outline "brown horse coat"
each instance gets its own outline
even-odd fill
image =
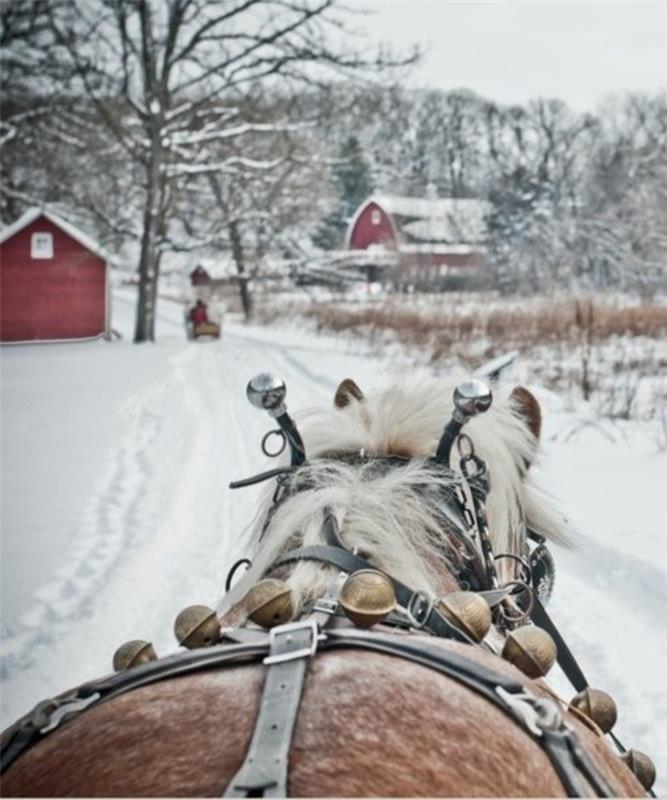
[[[310,663],[290,755],[288,786],[290,796],[317,797],[392,796],[495,797],[566,796],[549,760],[534,739],[504,713],[468,688],[430,669],[393,656],[369,652],[338,651],[319,654]],[[219,796],[239,768],[247,750],[257,713],[265,669],[262,665],[241,665],[197,673],[143,687],[90,709],[52,733],[16,761],[3,778],[3,794],[27,796]],[[594,763],[619,796],[642,796],[642,788],[602,738],[570,715],[569,720]],[[515,668],[488,652],[453,642],[438,642],[442,646],[519,680],[544,694],[538,683],[528,681]]]

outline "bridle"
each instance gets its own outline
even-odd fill
[[[268,409],[270,414],[279,421],[280,427],[266,434],[262,441],[262,451],[269,457],[279,457],[289,443],[292,464],[229,483],[231,489],[238,489],[275,478],[276,485],[271,504],[266,514],[260,540],[264,537],[277,510],[288,500],[303,492],[315,487],[314,470],[321,482],[328,466],[345,465],[359,467],[359,480],[366,481],[418,462],[424,469],[442,475],[443,479],[433,497],[427,498],[429,505],[439,513],[443,529],[447,529],[448,563],[452,552],[456,557],[455,576],[460,587],[478,592],[500,590],[496,568],[496,560],[508,557],[519,564],[519,577],[512,582],[512,595],[522,594],[532,604],[532,588],[546,603],[551,593],[555,572],[554,563],[543,537],[529,530],[527,534],[538,546],[520,556],[513,554],[494,554],[487,523],[485,506],[490,488],[490,478],[486,464],[476,453],[473,442],[460,428],[474,415],[469,402],[467,415],[461,410],[465,403],[460,400],[452,418],[445,427],[434,457],[411,457],[355,451],[330,451],[319,454],[313,461],[307,461],[302,439],[284,404],[284,386],[275,399],[271,394],[277,390],[265,390],[262,401],[253,400],[253,404]],[[528,611],[508,617],[500,613],[495,624],[505,630],[525,619]],[[491,403],[490,391],[474,386],[473,390],[481,393],[480,408],[473,409],[476,413],[487,410]],[[455,441],[459,450],[459,473],[452,470],[449,465]],[[272,451],[266,448],[268,436],[282,438],[282,447]],[[418,483],[413,486],[415,493],[423,497],[428,488]],[[325,539],[330,527],[324,526]]]
[[[442,436],[434,459],[424,459],[425,465],[450,472],[452,496],[441,496],[436,502],[457,508],[462,525],[455,525],[447,514],[448,532],[454,536],[464,563],[456,574],[460,583],[483,594],[495,612],[495,625],[503,631],[522,623],[528,616],[555,639],[559,664],[578,691],[589,686],[583,672],[544,607],[553,587],[554,563],[542,536],[527,532],[537,545],[527,558],[500,553],[519,562],[523,577],[500,587],[486,520],[485,503],[491,486],[486,463],[476,454],[472,440],[460,431],[475,407],[469,403],[467,416],[455,392],[455,411]],[[292,672],[281,666],[281,686],[293,686],[291,705],[287,704],[283,718],[276,723],[274,708],[276,704],[276,691],[270,667],[315,655],[319,631],[329,620],[321,614],[334,615],[337,609],[336,587],[328,586],[327,595],[314,604],[309,620],[281,626],[291,639],[312,624],[309,647],[300,642],[293,644],[299,656],[290,655],[289,646],[264,660],[269,668],[261,707],[246,760],[226,791],[227,796],[281,796],[286,789],[286,760],[306,669],[301,662]],[[574,733],[553,702],[549,708],[525,689],[520,696],[526,705],[517,714],[516,697],[504,698],[513,712],[541,742],[570,797],[582,795],[577,775],[583,775],[598,796],[611,796],[611,790],[579,747]],[[279,473],[273,472],[230,485],[234,488],[277,476],[277,488],[263,528],[264,535],[277,508],[287,499],[310,487],[304,445],[284,405],[284,387],[272,387],[276,394],[257,402],[251,395],[251,383],[247,391],[252,403],[268,410],[278,421],[286,444],[290,445],[293,465]],[[402,613],[389,618],[389,624],[415,628],[436,636],[474,644],[467,634],[440,613],[429,597],[390,577]],[[306,560],[337,568],[342,576],[373,567],[365,558],[348,550],[342,541],[333,511],[325,508],[322,532],[326,545],[300,547],[280,556],[271,569]],[[369,467],[379,472],[404,465],[411,460],[400,456],[369,455],[364,452],[325,453],[323,459]],[[285,764],[269,782],[264,784],[274,750],[266,742],[275,728],[283,731],[282,754],[274,763]],[[513,617],[501,611],[515,585],[526,590],[527,608]],[[450,453],[457,439],[460,457],[460,479],[449,468]],[[526,708],[539,709],[545,713],[527,723]],[[482,398],[474,413],[486,410],[491,402],[490,393]],[[468,533],[474,528],[478,537],[476,543]],[[279,629],[274,629],[272,643],[278,641]],[[479,387],[473,386],[468,395],[479,393]],[[620,750],[625,750],[617,739],[613,738]]]

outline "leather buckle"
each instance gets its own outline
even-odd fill
[[[301,658],[310,657],[316,653],[318,641],[322,641],[326,638],[323,634],[319,634],[317,623],[314,619],[297,622],[289,623],[272,628],[269,633],[270,654],[262,661],[266,665],[282,663]],[[307,647],[301,647],[278,654],[272,654],[277,642],[278,637],[287,636],[286,644],[289,645],[293,634],[304,631],[310,631],[310,641]]]

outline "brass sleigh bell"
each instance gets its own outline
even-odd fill
[[[461,629],[476,642],[482,641],[488,632],[491,625],[491,610],[484,598],[473,592],[465,591],[459,591],[448,594],[437,603],[436,607],[448,620]]]
[[[594,689],[589,687],[575,695],[569,706],[584,715],[594,722],[605,734],[611,731],[615,724],[617,719],[617,710],[616,703],[610,695],[600,690]]]
[[[652,788],[656,778],[656,769],[652,759],[641,751],[631,749],[625,753],[621,757],[623,761],[633,773],[645,790],[648,791]]]
[[[255,584],[249,591],[245,599],[245,610],[251,620],[256,624],[264,628],[270,628],[287,623],[291,620],[294,614],[294,608],[291,590],[288,584],[281,580],[266,578]]]
[[[113,669],[117,672],[146,664],[157,659],[157,655],[152,644],[152,643],[142,640],[130,640],[119,647],[115,652],[113,658]]]
[[[531,678],[537,678],[546,675],[553,665],[557,656],[557,648],[554,641],[547,631],[533,625],[526,625],[510,632],[505,642],[502,652],[502,657],[517,667],[526,675]]]
[[[193,605],[187,607],[180,612],[176,618],[174,625],[175,636],[179,644],[189,649],[211,646],[216,644],[219,639],[221,628],[217,615],[213,609],[203,605]]]
[[[392,582],[387,576],[377,570],[369,569],[362,569],[351,574],[342,586],[339,596],[339,603],[347,616],[356,626],[367,628],[384,620],[396,605],[396,596]]]

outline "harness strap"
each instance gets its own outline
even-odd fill
[[[87,708],[136,688],[176,676],[243,661],[255,661],[269,652],[270,665],[266,685],[267,702],[260,707],[261,731],[253,735],[251,750],[262,757],[262,769],[239,770],[228,788],[229,796],[252,796],[261,791],[265,796],[275,797],[286,794],[286,756],[294,727],[307,661],[317,642],[311,632],[317,633],[315,620],[283,627],[282,633],[275,629],[271,640],[266,634],[256,642],[233,645],[222,645],[182,653],[86,684],[67,696],[76,704],[82,698],[98,697],[86,705]],[[456,654],[422,641],[411,641],[406,637],[379,634],[355,629],[331,629],[319,646],[324,650],[347,649],[371,650],[405,658],[446,675],[485,697],[521,725],[522,729],[540,743],[552,762],[570,796],[581,796],[580,788],[569,778],[579,769],[600,796],[614,796],[576,743],[575,735],[560,721],[554,729],[566,732],[570,744],[563,746],[563,740],[545,735],[546,726],[541,726],[538,704],[552,703],[525,692],[521,683]],[[26,750],[56,727],[48,724],[40,728],[30,718],[21,726],[17,725],[13,737],[3,752],[2,765],[3,771]],[[284,690],[272,674],[287,675],[286,686]],[[274,723],[277,727],[276,740],[270,737]],[[288,643],[286,634],[292,626],[292,639]],[[73,714],[85,713],[80,704]],[[267,759],[273,758],[273,765],[265,766]]]
[[[169,678],[244,660],[255,660],[267,651],[267,637],[263,636],[261,641],[232,645],[226,645],[178,653],[131,669],[109,675],[99,680],[81,685],[75,690],[55,698],[52,703],[54,709],[59,708],[66,712],[70,706],[72,713],[61,714],[59,724],[82,712],[80,700],[91,699],[88,708],[132,690]],[[40,702],[30,714],[10,727],[7,740],[0,751],[0,774],[4,772],[22,753],[56,728],[50,717],[43,712],[44,702]]]
[[[581,691],[590,686],[575,658],[538,596],[537,592],[533,592],[533,604],[530,615],[533,622],[538,626],[546,630],[552,637],[557,647],[557,659],[559,665],[576,690]]]
[[[314,653],[317,643],[318,631],[317,624],[314,620],[280,626],[271,630],[269,655],[263,660],[268,666],[260,707],[249,749],[242,765],[225,790],[223,797],[286,797],[288,757],[303,688],[308,657]]]
[[[578,770],[573,761],[566,737],[561,731],[548,731],[543,734],[544,738],[543,746],[551,761],[569,797],[587,797],[588,793],[582,784]]]
[[[391,576],[387,576],[393,584],[398,603],[405,608],[413,627],[425,630],[439,637],[449,638],[468,644],[474,644],[473,640],[457,627],[451,623],[435,608],[431,599],[420,591],[414,591]],[[351,573],[358,570],[375,568],[365,559],[339,547],[327,545],[315,545],[295,549],[280,557],[272,566],[276,567],[302,560],[310,560],[331,565],[346,573]]]

